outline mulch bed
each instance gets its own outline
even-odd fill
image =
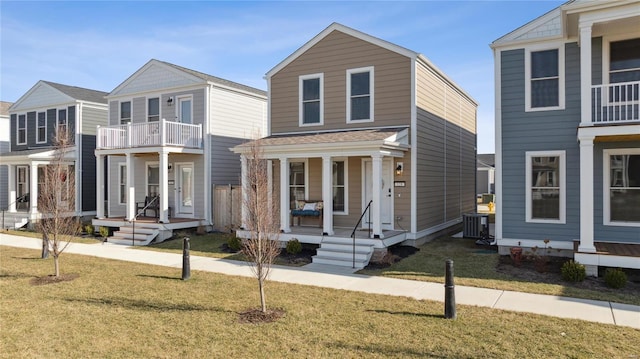
[[[416,253],[421,249],[411,246],[396,245],[388,248],[387,253],[380,262],[370,262],[364,269],[384,269],[389,267],[393,264]]]
[[[74,280],[79,277],[79,274],[73,273],[68,274],[62,274],[58,277],[52,275],[41,277],[36,277],[30,280],[30,285],[37,286],[65,282]]]
[[[286,252],[286,250],[281,251],[279,258],[291,264],[296,265],[303,265],[308,264],[312,262],[312,257],[317,254],[315,249],[303,249],[302,251],[296,254],[290,254]]]
[[[266,312],[262,312],[261,309],[250,309],[246,311],[238,313],[239,315],[239,323],[253,324],[268,323],[274,322],[281,318],[285,316],[285,310],[278,308],[273,309],[269,309],[268,308]]]

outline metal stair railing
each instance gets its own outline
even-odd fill
[[[355,268],[355,261],[356,243],[356,239],[355,234],[364,216],[364,215],[368,213],[368,221],[369,225],[368,232],[369,238],[371,235],[371,221],[370,219],[371,215],[369,210],[373,200],[370,200],[370,201],[362,213],[360,217],[351,234],[351,235],[353,242],[353,259],[352,268],[356,269]]]
[[[159,196],[155,196],[155,197],[141,209],[137,211],[136,215],[134,217],[130,222],[132,223],[132,246],[135,246],[135,223],[137,219],[141,214],[146,212],[146,211],[154,202],[159,201]]]

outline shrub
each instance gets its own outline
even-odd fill
[[[562,265],[561,269],[561,273],[562,277],[565,281],[574,282],[582,282],[586,277],[586,270],[585,266],[573,260],[569,260]]]
[[[84,228],[85,232],[90,236],[92,236],[94,233],[94,229],[93,225],[89,224],[88,224],[84,226]]]
[[[608,268],[605,273],[604,280],[607,286],[615,289],[619,289],[625,287],[627,281],[627,277],[625,273],[622,269],[618,268]]]
[[[286,252],[291,255],[299,254],[302,250],[302,245],[296,238],[289,240],[286,245]]]
[[[99,233],[101,237],[106,238],[108,237],[109,233],[109,228],[104,226],[101,226],[99,229]]]
[[[241,239],[235,236],[229,236],[226,243],[227,243],[228,248],[232,249],[230,250],[238,251],[241,249],[242,245],[242,243]]]

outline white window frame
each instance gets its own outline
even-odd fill
[[[121,125],[125,125],[133,122],[133,104],[132,100],[124,100],[118,102],[118,123]],[[130,107],[130,117],[128,118],[123,118],[122,115],[122,104],[128,102]],[[123,119],[128,119],[128,122],[123,123]]]
[[[119,163],[118,166],[118,180],[117,178],[118,186],[118,196],[117,200],[119,205],[126,205],[126,195],[127,191],[126,176],[126,163]],[[124,202],[120,200],[123,198],[123,183],[124,185]],[[124,183],[121,182],[123,178],[123,173],[124,175]]]
[[[322,126],[324,123],[324,73],[317,73],[313,74],[303,75],[299,76],[299,127],[318,126]],[[304,120],[303,92],[304,88],[303,87],[304,80],[309,80],[311,79],[319,79],[319,100],[320,104],[319,109],[319,123],[309,123],[305,124],[303,120]]]
[[[623,34],[603,36],[602,43],[602,80],[603,84],[610,84],[610,43],[620,41],[635,39],[636,38],[640,38],[640,31],[636,32],[632,32]]]
[[[296,163],[303,163],[304,169],[304,178],[305,182],[304,187],[304,198],[305,200],[309,200],[309,170],[308,161],[307,159],[303,159],[299,160],[295,159],[297,160],[289,160],[288,163],[288,167],[287,176],[291,176],[290,170],[291,164]],[[290,193],[292,186],[292,184],[290,180],[289,182],[289,187],[288,185],[289,193]],[[289,201],[293,200],[290,197]]]
[[[159,162],[155,161],[149,161],[144,164],[146,164],[145,169],[145,197],[150,196],[149,189],[149,169],[153,167],[158,168],[158,172],[159,176],[160,174]],[[157,194],[159,197],[160,193],[160,188],[161,184],[158,176],[158,192]]]
[[[65,115],[64,124],[64,130],[68,135],[69,125],[69,112],[68,108],[57,108],[56,111],[56,134],[59,134],[60,126],[60,111],[64,111]]]
[[[348,69],[346,72],[346,123],[359,123],[374,122],[374,100],[375,96],[374,91],[375,87],[374,80],[374,69],[373,65],[368,67],[364,67],[352,69]],[[351,92],[351,74],[364,73],[369,72],[369,94],[370,102],[369,115],[369,119],[351,120],[351,101],[352,97]]]
[[[561,110],[565,109],[565,48],[564,43],[554,43],[529,47],[525,49],[525,70],[525,112],[547,111],[556,110]],[[546,50],[558,50],[558,84],[559,88],[558,95],[559,97],[558,106],[540,107],[531,107],[531,54],[534,52],[548,51]]]
[[[147,122],[160,122],[161,116],[161,97],[159,96],[151,96],[146,98],[146,106]],[[157,120],[150,120],[151,114],[150,116],[150,111],[149,100],[153,100],[151,99],[157,99],[158,101],[158,111]]]
[[[25,113],[23,114],[17,114],[16,119],[16,144],[19,145],[26,145],[28,141],[27,134],[27,114]],[[20,132],[24,130],[24,142],[20,142]],[[20,119],[21,115],[24,119],[24,127],[20,128]]]
[[[348,172],[348,157],[341,158],[343,157],[338,157],[336,158],[332,158],[332,169],[334,162],[344,162],[344,186],[343,184],[344,192],[344,211],[333,211],[333,214],[338,215],[349,215],[349,204],[348,197],[349,199]],[[332,181],[332,191],[336,186]],[[333,179],[333,172],[332,177]]]
[[[182,102],[186,101],[190,101],[190,108],[191,120],[192,121],[187,124],[194,124],[195,122],[194,115],[194,111],[193,96],[191,95],[187,95],[183,96],[177,96],[176,99],[175,109],[176,113],[176,117],[175,117],[177,122],[184,123],[182,117],[181,109],[183,105],[182,106]]]
[[[611,226],[640,227],[640,222],[612,221],[610,217],[611,212],[610,193],[611,188],[610,185],[610,156],[615,155],[640,155],[640,148],[620,148],[618,149],[604,149],[603,152],[603,225]]]
[[[36,112],[36,143],[38,144],[42,144],[47,142],[47,111],[38,111],[40,112]],[[44,125],[45,126],[40,126],[39,120],[39,116],[40,114],[44,114]],[[40,128],[44,127],[44,139],[40,139],[39,137],[40,133]]]
[[[525,170],[526,174],[525,179],[526,183],[525,204],[525,219],[527,223],[539,223],[562,224],[566,224],[566,151],[562,150],[558,151],[527,151],[525,154]],[[532,218],[532,157],[558,157],[560,162],[559,165],[559,178],[558,182],[559,186],[559,219],[548,219]]]

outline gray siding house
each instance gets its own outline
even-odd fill
[[[95,152],[97,160],[97,202],[106,204],[98,207],[94,225],[118,228],[114,241],[122,239],[132,244],[130,231],[135,219],[139,222],[134,226],[139,230],[146,226],[149,233],[137,244],[145,244],[156,238],[160,241],[171,235],[174,229],[213,226],[213,185],[240,184],[240,157],[228,149],[266,131],[266,92],[240,84],[162,61],[152,59],[108,94],[108,124],[97,129],[98,142]],[[143,210],[146,204],[150,210]]]
[[[640,67],[640,1],[570,1],[493,42],[496,74],[496,239],[502,253],[508,253],[508,247],[550,247],[587,265],[589,275],[597,275],[598,266],[640,268],[640,113],[639,109]]]
[[[8,166],[8,206],[4,221],[18,227],[39,219],[38,202],[38,185],[43,182],[44,168],[53,158],[54,138],[59,131],[66,130],[74,145],[72,150],[65,156],[69,161],[69,172],[75,176],[75,216],[91,216],[96,213],[95,190],[96,162],[93,152],[95,148],[97,126],[106,124],[107,120],[106,92],[66,85],[45,81],[40,81],[9,107],[10,123],[10,151],[2,154],[2,164]]]
[[[0,154],[10,151],[10,125],[9,108],[12,104],[11,102],[0,101]],[[0,209],[4,210],[8,209],[8,166],[0,161]]]

